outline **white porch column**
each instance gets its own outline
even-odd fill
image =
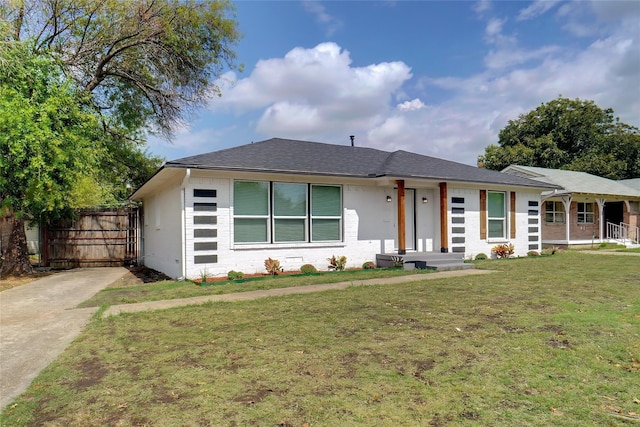
[[[596,198],[596,200],[598,207],[599,215],[599,219],[600,241],[603,242],[605,237],[605,229],[606,225],[604,217],[604,208],[606,201],[606,199],[602,198]]]
[[[571,195],[565,195],[561,197],[562,201],[565,211],[565,225],[566,231],[565,229],[566,241],[568,247],[570,243],[570,222],[571,224],[570,215],[570,208],[572,199]]]

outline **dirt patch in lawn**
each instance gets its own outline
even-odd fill
[[[130,287],[168,280],[173,280],[165,274],[144,266],[136,266],[134,267],[129,267],[127,273],[119,279],[109,285],[108,288],[121,287]]]
[[[9,289],[29,283],[38,279],[49,275],[54,274],[59,271],[52,270],[47,271],[36,271],[33,275],[13,276],[3,277],[0,280],[0,292]]]

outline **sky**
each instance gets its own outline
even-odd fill
[[[148,152],[172,160],[277,137],[347,145],[354,134],[355,145],[391,151],[403,150],[473,165],[489,144],[497,144],[499,131],[510,121],[560,96],[595,101],[601,108],[612,108],[621,121],[640,127],[640,0],[558,1],[302,1],[234,1],[241,38],[235,49],[242,72],[227,71],[214,82],[221,90],[221,97],[215,97],[180,129],[171,142],[150,138]]]

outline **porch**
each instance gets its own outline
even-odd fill
[[[596,237],[595,232],[591,239],[570,238],[568,239],[542,239],[542,248],[558,247],[563,248],[577,248],[594,247],[602,243],[612,243],[624,245],[628,247],[640,247],[640,228],[626,223],[616,224],[608,221],[606,224],[605,238]]]
[[[376,254],[376,265],[381,268],[402,267],[407,270],[420,269],[430,269],[440,271],[459,270],[472,269],[475,265],[464,262],[463,254],[459,253],[423,252],[409,252],[405,254]]]

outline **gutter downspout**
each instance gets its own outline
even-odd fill
[[[182,181],[181,188],[181,232],[181,267],[182,275],[181,279],[186,279],[187,268],[186,261],[186,244],[187,246],[186,237],[186,187],[188,184],[190,177],[191,169],[187,168],[185,171],[185,175]]]

